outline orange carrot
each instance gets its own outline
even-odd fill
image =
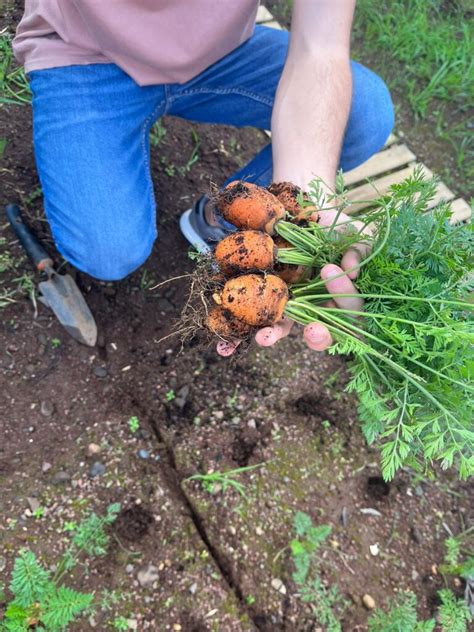
[[[303,280],[308,270],[305,266],[292,264],[278,263],[275,267],[274,273],[287,283],[289,285],[297,283]],[[292,245],[282,237],[278,235],[273,238],[275,245],[279,249],[292,247]]]
[[[225,285],[219,298],[224,308],[229,310],[236,318],[252,326],[264,327],[275,323],[280,320],[289,297],[288,287],[282,279],[272,274],[266,275],[248,274],[228,280]]]
[[[268,187],[268,191],[272,193],[283,205],[286,211],[295,217],[298,222],[307,219],[311,216],[311,221],[317,221],[318,215],[315,205],[306,206],[302,207],[298,202],[298,198],[302,193],[303,202],[310,202],[308,195],[302,191],[299,187],[289,182],[279,182],[277,183],[273,183]]]
[[[272,239],[268,234],[254,230],[247,230],[234,233],[226,237],[217,244],[215,251],[215,258],[221,271],[228,276],[232,276],[246,272],[259,270],[266,271],[273,269],[275,249],[274,243]]]
[[[229,184],[217,195],[217,206],[224,218],[238,228],[243,229],[251,229],[263,231],[269,234],[273,234],[275,223],[285,216],[285,210],[282,203],[266,189],[248,182],[234,181]]]
[[[234,317],[230,311],[220,306],[214,306],[207,316],[206,325],[211,332],[222,338],[233,340],[231,339],[245,338],[250,332],[251,328],[250,326]]]

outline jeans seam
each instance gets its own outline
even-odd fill
[[[194,88],[196,89],[185,90],[177,95],[172,95],[168,98],[170,104],[183,96],[191,96],[197,94],[205,94],[230,95],[236,95],[249,98],[255,101],[272,108],[274,101],[260,95],[238,88]]]
[[[156,200],[154,192],[153,181],[151,177],[151,166],[148,155],[146,144],[146,133],[148,127],[153,120],[157,118],[157,114],[164,103],[166,111],[166,99],[162,99],[160,102],[143,123],[141,135],[141,144],[146,172],[146,176],[150,190],[149,195],[151,204],[153,211],[153,232],[155,239],[157,235],[156,220]]]

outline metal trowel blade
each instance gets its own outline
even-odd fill
[[[95,346],[97,338],[97,327],[95,321],[85,300],[75,282],[70,275],[61,275],[53,271],[48,280],[39,283],[39,289],[42,295],[43,302],[49,306],[68,333],[79,342],[88,346]]]

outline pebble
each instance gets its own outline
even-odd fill
[[[104,367],[100,367],[100,366],[94,368],[94,372],[95,376],[100,378],[104,378],[107,376],[108,372],[106,368]]]
[[[412,581],[417,581],[419,578],[419,574],[414,568],[411,575]]]
[[[376,604],[374,599],[371,595],[367,594],[365,594],[362,598],[362,602],[366,609],[371,610],[375,609]]]
[[[179,624],[173,624],[173,630],[177,632],[181,631],[182,630],[182,626]]]
[[[127,564],[125,568],[126,573],[129,574],[133,573],[134,567],[132,564]]]
[[[138,454],[138,457],[145,460],[149,458],[150,457],[150,453],[149,451],[144,449],[140,449],[137,454]]]
[[[89,476],[90,478],[94,478],[100,476],[104,474],[106,470],[106,468],[104,464],[98,461],[97,461],[93,463],[89,469]]]
[[[378,543],[376,543],[374,544],[369,546],[369,549],[372,556],[376,556],[378,555],[380,551]]]
[[[250,419],[247,423],[247,426],[252,429],[256,429],[256,421],[254,419]]]
[[[40,502],[35,498],[33,497],[29,497],[28,496],[27,501],[32,512],[35,512],[40,506]]]
[[[213,412],[213,416],[218,420],[222,420],[224,417],[224,412],[221,410],[217,410]]]
[[[151,433],[147,430],[143,429],[139,429],[137,435],[142,439],[147,440],[151,438]]]
[[[64,471],[60,470],[53,476],[52,481],[53,484],[64,484],[71,481],[71,477],[72,478],[70,474]]]
[[[41,466],[42,473],[46,473],[52,468],[52,464],[48,462],[43,462],[42,467]]]
[[[189,592],[193,595],[197,592],[197,584],[195,581],[189,588]]]
[[[98,444],[92,443],[90,444],[89,444],[87,448],[87,452],[88,456],[93,456],[98,454],[101,452],[101,448]]]
[[[137,574],[137,579],[140,585],[145,588],[150,586],[159,578],[158,569],[151,563],[147,565],[142,567],[141,567]]]
[[[40,411],[41,415],[45,417],[49,417],[53,414],[55,410],[55,406],[53,402],[50,400],[45,400],[41,402],[40,407]]]
[[[258,536],[262,536],[264,532],[262,528],[258,526],[259,527],[256,527],[255,531]]]
[[[0,556],[0,574],[5,569],[6,565],[6,558],[4,556]]]
[[[281,579],[277,578],[273,578],[271,581],[271,585],[275,590],[281,594],[285,595],[287,592],[286,586],[284,584]]]
[[[184,385],[179,389],[175,398],[173,402],[175,406],[182,410],[186,404],[189,394],[189,387],[188,385]]]

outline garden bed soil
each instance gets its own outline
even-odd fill
[[[113,501],[123,504],[107,556],[87,563],[86,574],[77,571],[70,581],[81,590],[115,590],[120,600],[72,630],[111,629],[114,616],[126,616],[141,630],[283,630],[294,632],[320,629],[300,599],[292,579],[293,564],[285,547],[293,536],[292,521],[296,509],[306,511],[316,524],[331,524],[333,531],[320,559],[323,580],[338,585],[349,605],[341,617],[345,631],[366,630],[367,612],[360,601],[366,592],[380,605],[399,591],[410,589],[418,595],[420,613],[427,616],[436,610],[436,591],[445,584],[436,567],[442,562],[448,527],[455,535],[470,525],[473,504],[468,487],[442,472],[435,482],[403,471],[387,488],[379,479],[378,452],[367,448],[358,428],[355,400],[342,392],[347,376],[343,360],[307,351],[296,333],[271,351],[250,347],[233,360],[219,358],[212,347],[194,338],[183,345],[178,337],[168,337],[187,296],[188,280],[182,278],[152,291],[156,283],[191,272],[193,265],[178,227],[178,217],[212,182],[221,183],[267,141],[261,131],[192,125],[176,119],[165,120],[166,135],[152,151],[152,168],[159,210],[159,236],[152,255],[142,268],[120,283],[103,284],[73,270],[99,326],[99,342],[93,350],[82,346],[67,336],[49,312],[39,304],[37,317],[30,299],[16,290],[19,277],[32,270],[5,221],[0,222],[3,253],[10,253],[12,268],[3,275],[3,286],[12,290],[12,303],[1,310],[0,343],[0,436],[0,559],[7,579],[17,550],[28,545],[50,567],[67,539],[65,525],[92,509],[101,511]],[[4,184],[1,202],[20,201],[30,222],[58,262],[42,212],[32,151],[29,107],[10,106],[0,111],[6,145],[2,175]],[[197,481],[184,480],[194,474],[264,463],[262,467],[239,475],[247,497],[240,497],[233,489],[208,494]],[[170,165],[183,166],[193,150],[192,128],[200,137],[199,159],[186,174],[170,176]],[[137,573],[151,563],[158,570],[150,587],[140,585]],[[103,473],[90,479],[90,468],[96,460],[106,467]],[[127,423],[136,415],[141,428],[133,433]],[[36,519],[31,509],[39,504],[46,511]],[[274,578],[283,582],[285,595],[274,588]],[[360,508],[373,508],[381,515],[361,513]],[[379,555],[369,553],[372,544],[379,544]],[[91,443],[101,451],[90,457]]]

